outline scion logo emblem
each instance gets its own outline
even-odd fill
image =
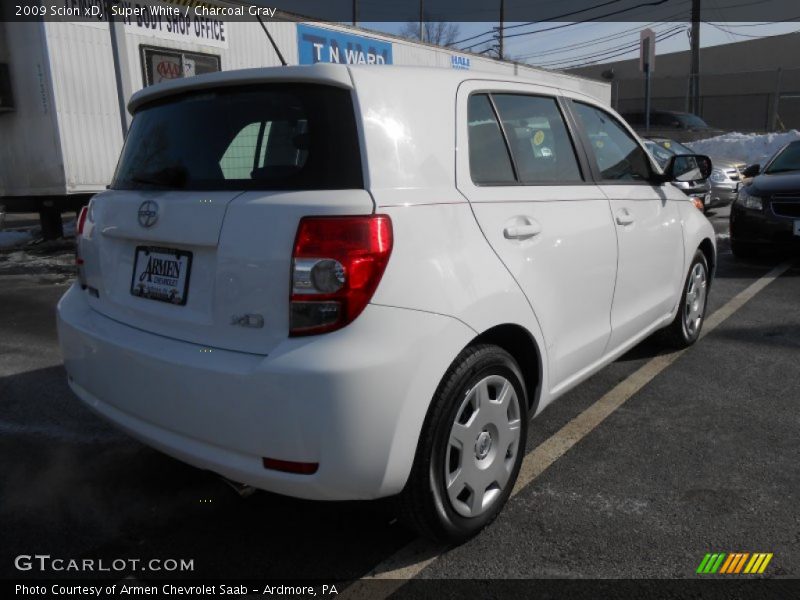
[[[159,208],[156,202],[148,200],[141,204],[138,210],[138,221],[141,226],[147,228],[152,226],[157,222],[159,214]]]

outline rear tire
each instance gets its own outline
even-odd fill
[[[674,320],[664,331],[665,341],[674,348],[686,348],[695,343],[699,338],[705,318],[707,303],[707,298],[710,282],[708,265],[705,255],[701,250],[696,250],[684,285],[679,307]]]
[[[508,499],[515,483],[524,454],[528,421],[528,404],[521,372],[514,358],[501,348],[493,345],[479,345],[465,349],[450,366],[436,392],[422,430],[409,479],[399,499],[402,519],[422,535],[440,542],[459,543],[471,538],[493,521]]]

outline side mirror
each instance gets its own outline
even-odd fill
[[[712,171],[712,161],[708,156],[702,155],[676,155],[671,157],[664,170],[664,177],[666,181],[686,182],[707,179],[710,175]]]
[[[761,169],[760,164],[753,164],[748,166],[742,171],[742,175],[747,178],[751,178],[756,176],[760,174]]]

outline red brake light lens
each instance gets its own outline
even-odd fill
[[[299,224],[293,254],[292,287],[290,303],[290,335],[295,336],[323,333],[342,328],[354,320],[362,311],[373,295],[388,262],[393,243],[391,220],[387,215],[338,217],[304,217]]]
[[[88,213],[88,205],[84,205],[81,209],[78,215],[76,229],[76,236],[80,236],[82,235]]]

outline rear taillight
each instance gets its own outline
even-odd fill
[[[294,247],[292,267],[292,289],[290,301],[290,336],[317,334],[336,330],[352,322],[362,311],[373,295],[388,262],[393,243],[391,221],[388,215],[338,217],[305,217],[300,221]]]
[[[82,235],[88,213],[88,205],[84,205],[79,212],[76,223],[76,230],[75,261],[77,269],[77,279],[82,289],[87,288],[85,274],[83,269],[84,261],[80,254],[80,238]]]
[[[84,205],[81,209],[78,215],[76,227],[76,236],[81,236],[84,228],[88,213],[88,205]]]

